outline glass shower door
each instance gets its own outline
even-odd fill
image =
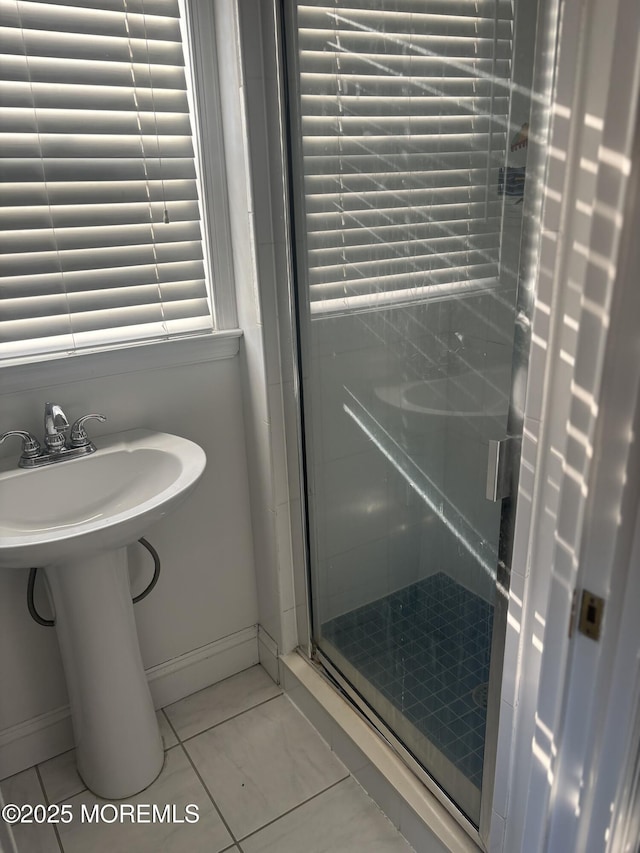
[[[500,487],[488,496],[488,460],[507,434],[514,358],[514,336],[530,103],[525,94],[531,81],[536,5],[488,0],[311,0],[288,4],[287,51],[290,70],[291,132],[297,286],[314,647],[324,662],[343,679],[357,699],[477,827],[480,823],[489,683],[500,679],[503,625],[494,630],[494,615],[507,581],[496,574],[506,549]]]

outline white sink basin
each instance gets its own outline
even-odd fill
[[[105,799],[125,799],[148,787],[159,774],[163,765],[163,746],[139,648],[129,580],[126,545],[136,541],[152,523],[169,513],[191,490],[205,469],[205,452],[193,442],[171,435],[139,429],[99,438],[99,449],[90,455],[34,469],[18,469],[14,460],[0,468],[0,568],[44,567],[44,577],[55,616],[55,626],[68,688],[74,734],[78,772],[89,789]]]
[[[18,469],[13,460],[0,471],[0,568],[15,568],[52,565],[86,554],[119,547],[136,541],[151,524],[164,516],[189,493],[203,472],[206,462],[205,452],[197,445],[186,439],[163,433],[139,429],[99,438],[99,449],[92,455],[33,469]]]

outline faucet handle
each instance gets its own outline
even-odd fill
[[[69,447],[74,448],[87,446],[91,444],[90,440],[84,426],[85,422],[94,419],[103,422],[107,420],[106,416],[95,413],[91,413],[80,417],[72,424],[69,442]]]
[[[20,461],[28,459],[32,459],[40,455],[41,449],[39,442],[32,434],[27,431],[19,430],[10,430],[0,435],[0,444],[4,442],[6,438],[15,435],[20,437],[23,443]]]

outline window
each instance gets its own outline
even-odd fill
[[[214,327],[198,155],[182,3],[177,0],[64,0],[49,2],[0,0],[0,110],[0,358],[6,363],[54,354],[211,332]]]
[[[495,287],[499,269],[502,199],[498,194],[500,168],[505,163],[509,106],[512,45],[512,5],[506,0],[402,0],[389,9],[367,0],[304,0],[297,4],[297,81],[302,163],[308,287],[312,314],[415,299],[444,290]]]

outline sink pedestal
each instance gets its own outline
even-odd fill
[[[69,693],[79,772],[87,787],[96,794],[107,799],[124,799],[146,788],[159,774],[163,764],[164,753],[154,708],[140,655],[128,574],[126,547],[107,552],[95,553],[44,568],[55,611],[56,629]]]
[[[163,761],[162,743],[140,655],[129,586],[125,546],[136,541],[153,524],[162,520],[190,494],[205,469],[206,455],[198,445],[185,438],[137,428],[101,438],[99,447],[90,455],[27,469],[0,465],[0,569],[27,569],[34,566],[44,566],[56,613],[58,639],[69,692],[80,774],[91,791],[105,798],[124,799],[146,788],[159,774]]]

